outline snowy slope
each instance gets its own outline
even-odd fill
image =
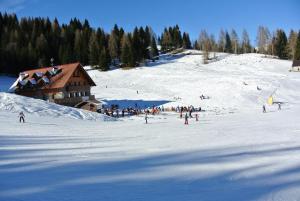
[[[92,90],[98,99],[104,100],[109,104],[118,103],[124,106],[138,104],[142,107],[163,104],[167,107],[171,105],[200,105],[209,112],[199,112],[199,122],[189,118],[189,125],[185,125],[176,113],[166,112],[155,116],[149,115],[149,124],[144,124],[144,116],[127,117],[120,121],[108,121],[104,123],[97,121],[84,121],[80,119],[94,119],[94,117],[86,117],[89,113],[52,104],[46,102],[5,93],[0,93],[0,201],[39,201],[44,200],[59,201],[63,200],[82,201],[104,200],[109,201],[154,201],[158,200],[171,201],[285,201],[294,201],[300,199],[300,126],[299,122],[300,104],[300,74],[287,72],[292,62],[268,58],[258,54],[236,55],[219,54],[219,60],[206,65],[201,64],[201,55],[192,55],[171,57],[166,55],[158,63],[130,70],[113,70],[108,72],[88,71],[98,85]],[[269,106],[265,114],[261,112],[261,106],[276,88],[274,100],[284,102],[280,112],[276,106]],[[23,124],[18,123],[15,112],[25,109],[27,123]],[[207,100],[199,100],[201,94],[212,97]],[[261,91],[256,90],[257,86],[262,87]]]
[[[106,72],[100,72],[96,70],[87,71],[98,85],[91,90],[98,99],[105,100],[109,103],[117,101],[123,105],[126,99],[129,104],[143,100],[140,105],[146,103],[147,106],[153,106],[146,101],[158,100],[168,104],[164,106],[190,105],[201,106],[209,110],[222,110],[231,111],[260,108],[262,104],[265,104],[269,96],[276,90],[274,97],[275,101],[280,101],[288,103],[295,103],[299,102],[300,98],[298,94],[293,94],[292,91],[297,90],[299,84],[299,80],[292,77],[295,75],[288,72],[292,62],[269,58],[264,58],[264,55],[254,54],[235,55],[217,54],[220,60],[203,66],[201,55],[193,55],[168,57],[164,57],[157,63],[145,67],[141,67],[130,70],[125,70],[119,69]],[[199,95],[210,96],[210,100],[200,100]],[[263,90],[257,91],[257,86]],[[285,80],[289,80],[287,84]]]
[[[27,118],[30,123],[19,124],[13,113],[0,111],[0,145],[0,201],[11,201],[27,200],[34,201],[46,200],[57,201],[65,200],[80,201],[89,201],[100,200],[113,201],[117,200],[130,201],[140,200],[189,201],[241,200],[246,201],[290,201],[299,200],[300,194],[300,172],[299,168],[300,148],[300,132],[299,117],[300,107],[286,110],[264,114],[260,113],[238,113],[229,115],[207,115],[201,112],[199,123],[192,119],[189,126],[185,126],[182,119],[178,119],[177,115],[168,114],[150,117],[148,126],[144,124],[142,116],[126,121],[109,122],[102,124],[92,121],[84,121],[62,117],[57,119],[46,117],[39,117],[28,114]]]

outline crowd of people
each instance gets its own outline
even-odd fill
[[[187,106],[181,106],[173,107],[175,106],[165,108],[162,104],[162,106],[154,106],[143,109],[139,108],[137,104],[135,104],[134,107],[121,108],[117,105],[111,105],[110,107],[106,108],[99,109],[98,112],[113,117],[118,118],[131,116],[140,115],[145,115],[145,121],[146,125],[148,123],[149,115],[157,115],[161,113],[162,112],[174,112],[179,114],[179,118],[183,118],[183,116],[185,120],[185,124],[188,124],[188,119],[191,118],[195,118],[197,122],[199,119],[199,115],[196,113],[194,116],[193,113],[197,112],[201,112],[203,111],[201,107],[194,107],[193,105]],[[185,117],[184,115],[185,112]]]

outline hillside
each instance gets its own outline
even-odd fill
[[[196,107],[200,106],[208,110],[225,110],[228,112],[239,110],[256,110],[266,103],[269,96],[276,90],[274,97],[275,101],[281,101],[289,104],[299,102],[300,98],[298,94],[293,93],[299,85],[299,79],[294,78],[294,74],[288,72],[291,66],[291,61],[287,61],[269,58],[264,58],[264,55],[254,54],[233,55],[217,54],[217,59],[219,60],[206,65],[202,64],[202,55],[170,56],[165,56],[158,62],[145,67],[141,67],[130,70],[125,70],[119,69],[106,72],[100,72],[96,70],[88,71],[90,75],[96,82],[97,86],[92,89],[97,98],[107,100],[108,103],[131,104],[138,102],[141,107],[145,106],[151,106],[153,100],[165,102],[165,107],[171,106],[192,105]],[[200,95],[209,96],[210,99],[201,100]],[[257,86],[263,90],[258,91]]]
[[[189,119],[189,125],[185,125],[177,113],[165,112],[155,116],[149,115],[149,124],[145,124],[144,115],[123,118],[118,121],[104,121],[107,117],[38,100],[0,92],[0,200],[11,201],[28,200],[32,201],[49,200],[53,201],[70,200],[74,201],[117,200],[127,201],[152,200],[177,201],[216,201],[220,200],[267,201],[291,201],[298,200],[300,196],[299,170],[300,144],[299,104],[300,96],[300,78],[298,73],[289,73],[290,61],[267,58],[258,54],[234,55],[218,54],[218,60],[203,66],[201,55],[174,56],[164,55],[160,61],[141,67],[128,70],[117,69],[106,72],[87,70],[97,84],[92,91],[97,98],[111,104],[117,103],[124,107],[137,104],[141,107],[164,104],[165,107],[187,105],[201,106],[205,111],[199,113],[199,122],[193,118]],[[267,107],[267,113],[262,113],[261,107],[275,89],[274,100],[283,102],[281,111],[277,111],[277,105]],[[27,124],[19,124],[16,111],[25,110]],[[202,94],[211,98],[202,100],[198,97]],[[257,90],[258,85],[262,90]]]

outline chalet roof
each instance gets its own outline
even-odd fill
[[[294,60],[292,66],[293,67],[299,67],[300,65],[300,60]]]
[[[47,67],[31,70],[26,71],[21,73],[22,74],[11,88],[13,90],[18,83],[23,84],[27,83],[27,81],[30,81],[34,85],[35,77],[39,77],[46,83],[50,83],[39,87],[41,89],[52,89],[63,88],[67,83],[73,74],[75,70],[79,68],[81,70],[91,86],[97,86],[91,78],[83,68],[81,64],[78,62],[79,63],[74,63],[56,66],[54,67]]]

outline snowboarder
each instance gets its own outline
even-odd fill
[[[263,107],[263,113],[266,113],[266,108],[264,104]]]
[[[281,110],[281,103],[278,103],[278,110]]]
[[[21,122],[25,123],[25,116],[23,112],[21,111],[19,114],[19,120],[20,124]]]
[[[148,116],[146,112],[145,119],[146,125],[148,122]]]
[[[195,115],[196,121],[198,121],[198,114]]]
[[[185,117],[185,123],[183,124],[188,125],[188,114],[186,112]]]

